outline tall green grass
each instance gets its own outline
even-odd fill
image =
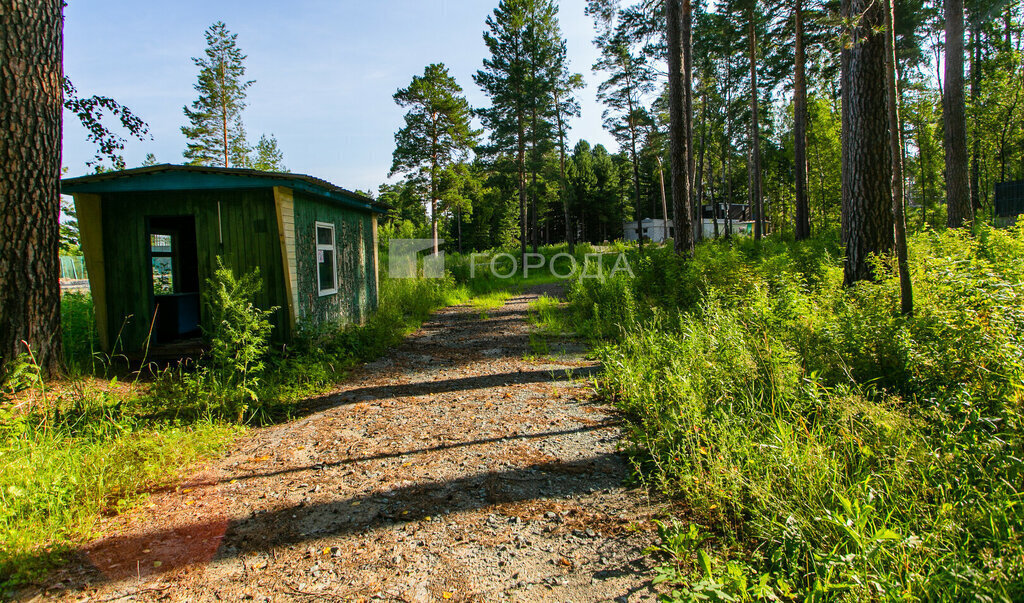
[[[418,326],[438,307],[464,302],[472,296],[469,287],[458,285],[450,275],[443,279],[382,279],[379,308],[364,325],[337,325],[303,329],[294,343],[283,349],[270,350],[265,312],[250,304],[259,277],[221,274],[207,303],[219,318],[210,355],[166,367],[146,366],[120,376],[132,382],[128,388],[114,379],[95,379],[109,370],[107,357],[99,353],[89,295],[66,295],[62,302],[65,357],[69,368],[66,381],[43,384],[27,358],[18,359],[0,387],[0,592],[34,578],[60,560],[63,553],[90,536],[100,514],[120,512],[144,500],[148,490],[175,479],[192,464],[223,449],[247,425],[284,420],[294,415],[304,398],[318,394],[340,380],[358,362],[375,358]]]
[[[898,283],[889,264],[879,263],[880,280],[843,289],[840,261],[830,238],[798,244],[772,239],[760,244],[748,240],[702,244],[693,261],[681,262],[661,249],[636,260],[637,273],[602,282],[582,280],[570,290],[569,314],[575,329],[606,342],[597,352],[605,367],[599,390],[621,408],[628,418],[627,434],[640,479],[684,503],[683,522],[663,525],[661,551],[670,558],[658,578],[674,586],[668,600],[749,600],[778,598],[1006,600],[1024,599],[1024,440],[1021,421],[1024,416],[1024,231],[983,230],[975,236],[957,231],[924,233],[912,239],[911,254],[916,310],[914,317],[900,316]]]

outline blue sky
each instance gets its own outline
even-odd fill
[[[276,135],[289,170],[324,178],[344,187],[375,190],[390,169],[394,133],[402,123],[402,110],[393,103],[391,95],[432,62],[445,62],[474,106],[487,105],[487,99],[471,80],[486,53],[482,38],[485,19],[498,0],[381,0],[377,2],[346,0],[300,0],[285,2],[219,0],[163,2],[131,2],[120,0],[69,0],[65,13],[65,70],[82,95],[103,94],[128,106],[149,124],[154,140],[129,139],[124,157],[129,167],[139,166],[147,153],[154,153],[160,162],[181,163],[185,141],[179,130],[184,121],[182,107],[194,100],[197,69],[189,58],[204,53],[204,29],[220,19],[238,36],[238,44],[247,55],[247,75],[256,81],[249,93],[244,120],[252,144],[264,133]],[[595,99],[598,77],[589,70],[595,59],[592,22],[584,14],[585,0],[562,0],[560,18],[573,70],[584,75],[589,87],[581,92],[582,118],[572,121],[571,143],[581,138],[615,149],[616,145],[601,126],[601,107]],[[85,141],[85,132],[73,115],[66,114],[63,162],[71,175],[84,174],[95,149]]]

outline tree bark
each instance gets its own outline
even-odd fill
[[[669,237],[667,203],[663,164],[660,154],[657,158],[658,162],[661,199],[661,204],[663,224],[663,242],[667,241]]]
[[[808,195],[807,123],[807,98],[805,72],[805,57],[803,35],[803,19],[802,0],[796,0],[794,14],[795,27],[794,96],[794,110],[795,192],[795,239],[802,240],[810,237],[810,225]]]
[[[870,254],[891,252],[894,242],[885,73],[885,41],[881,31],[884,24],[884,12],[880,3],[869,0],[842,0],[843,19],[852,19],[847,42],[842,51],[841,63],[842,99],[842,240],[845,250],[844,281],[846,285],[875,277],[868,261]]]
[[[750,194],[752,209],[754,215],[754,232],[755,240],[760,240],[764,233],[764,223],[762,190],[759,115],[759,106],[756,57],[755,4],[749,9],[749,58],[751,89],[751,140],[750,183],[751,187]]]
[[[569,203],[567,192],[565,152],[564,135],[565,137],[564,124],[561,109],[559,93],[557,85],[554,90],[554,97],[558,131],[559,145],[560,179],[560,189],[565,225],[565,240],[569,253],[573,253],[573,234],[571,226]]]
[[[980,37],[976,27],[971,27],[971,56],[970,71],[971,79],[970,94],[972,106],[972,130],[973,128],[970,174],[970,191],[971,205],[974,212],[978,212],[981,208],[980,187],[980,158],[981,150],[977,101],[980,90],[981,76],[980,68],[981,56],[981,49]]]
[[[525,134],[522,115],[519,115],[518,122],[517,157],[519,205],[520,212],[521,264],[525,266],[528,242],[527,239],[527,193],[526,189],[525,142]]]
[[[638,126],[635,122],[635,106],[633,96],[633,89],[631,80],[628,74],[628,65],[623,65],[624,72],[626,73],[627,97],[629,116],[628,120],[630,133],[631,153],[636,212],[636,220],[638,240],[638,249],[642,254],[643,246],[642,213],[640,187],[639,164],[636,143]]]
[[[686,118],[686,85],[683,72],[690,52],[691,33],[689,29],[690,19],[685,19],[688,27],[684,27],[683,13],[690,14],[692,9],[690,0],[667,0],[666,7],[669,85],[670,141],[670,176],[672,188],[674,239],[675,252],[688,257],[693,255],[694,245],[691,226],[690,185],[688,166],[691,152],[687,145]]]
[[[0,0],[0,166],[0,274],[0,373],[6,363],[18,355],[29,351],[44,375],[53,375],[58,371],[61,359],[61,336],[58,251],[59,239],[59,188],[62,130],[62,99],[63,3],[58,0],[27,2]]]
[[[890,152],[892,172],[891,180],[892,192],[892,212],[894,223],[894,236],[901,295],[901,313],[907,317],[913,314],[913,301],[912,286],[909,271],[904,198],[903,156],[901,134],[902,130],[899,114],[897,81],[895,71],[895,39],[892,0],[884,0],[885,20],[885,59],[887,110],[889,126]]]
[[[688,177],[692,226],[691,235],[695,244],[702,239],[702,232],[699,219],[700,209],[696,195],[698,186],[696,176],[696,155],[694,141],[693,117],[694,113],[693,106],[692,32],[692,0],[684,0],[683,5],[681,30],[683,38],[683,68],[684,120],[686,136],[687,169]]]
[[[695,196],[696,203],[695,204],[695,239],[699,241],[704,239],[703,226],[704,182],[704,164],[706,145],[707,113],[708,99],[705,86],[702,98],[703,104],[701,112],[701,119],[700,148],[698,152],[698,156],[695,180],[696,193]]]
[[[973,222],[973,213],[970,200],[968,158],[966,138],[966,122],[964,88],[964,11],[963,0],[945,0],[944,6],[945,18],[945,82],[943,94],[943,114],[945,130],[945,145],[947,214],[947,227],[958,228]]]

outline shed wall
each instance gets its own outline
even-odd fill
[[[112,346],[120,335],[120,349],[138,351],[145,341],[151,320],[151,267],[149,263],[146,217],[191,215],[195,217],[200,285],[202,289],[215,270],[217,256],[239,276],[258,266],[265,286],[254,302],[261,308],[279,307],[271,318],[274,340],[287,340],[290,335],[282,260],[273,192],[267,189],[107,193],[102,195],[104,254],[107,278],[108,330]],[[209,328],[207,311],[202,307],[202,325]],[[220,220],[218,224],[218,200],[220,204]]]
[[[374,268],[374,235],[372,215],[343,208],[296,190],[294,196],[295,247],[296,251],[298,313],[299,321],[306,324],[321,324],[333,322],[363,323],[377,306],[378,297],[376,275]],[[317,221],[334,224],[338,274],[338,292],[333,294],[321,296],[318,289],[315,234],[315,225]]]

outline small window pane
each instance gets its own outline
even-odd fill
[[[153,290],[155,295],[174,294],[173,271],[173,258],[166,256],[154,256],[152,259],[152,266]]]
[[[330,250],[325,250],[321,249],[317,251],[320,291],[336,290],[334,264],[335,260],[334,253]]]
[[[153,253],[171,253],[173,250],[172,235],[164,234],[153,234],[151,237],[151,248]]]
[[[317,227],[317,245],[327,245],[334,246],[333,235],[333,230],[329,228],[321,227]]]

